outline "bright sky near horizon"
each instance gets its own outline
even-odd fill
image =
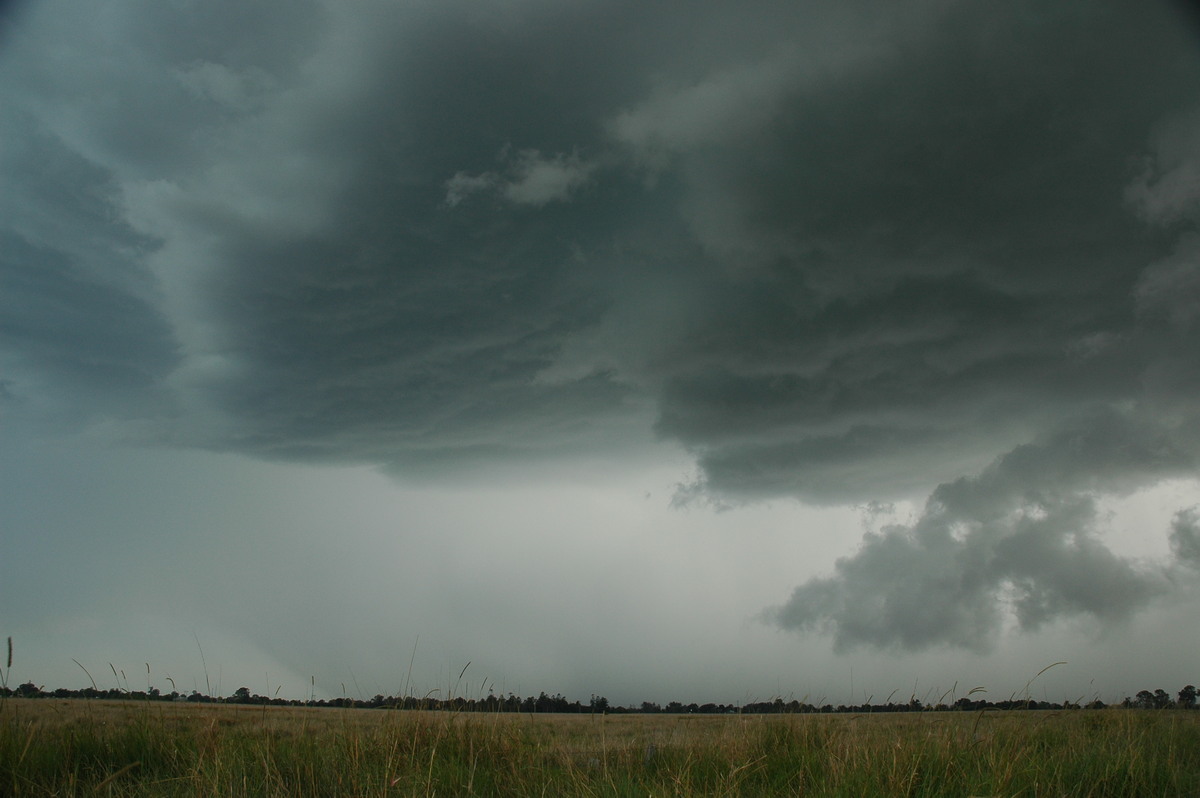
[[[1007,698],[1047,665],[1034,697],[1107,700],[1200,680],[1200,124],[1200,26],[1181,3],[972,3],[965,0],[645,3],[622,0],[416,1],[28,0],[0,5],[0,635],[14,638],[13,682],[75,687],[116,678],[121,686],[325,697],[430,692],[604,695],[617,704],[798,699],[836,703],[972,689]]]

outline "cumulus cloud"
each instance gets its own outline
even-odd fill
[[[586,183],[594,166],[581,160],[577,154],[566,156],[560,154],[547,159],[536,150],[527,150],[520,153],[514,168],[515,176],[503,189],[505,197],[514,203],[538,206],[555,201],[559,202],[566,201],[575,190]]]
[[[817,630],[831,634],[840,650],[860,645],[920,649],[943,644],[985,651],[995,645],[1010,618],[1026,632],[1063,617],[1088,616],[1106,623],[1123,620],[1169,588],[1165,569],[1113,554],[1099,538],[1096,497],[1146,482],[1196,471],[1194,448],[1178,445],[1171,429],[1144,429],[1141,421],[1105,414],[1085,420],[1046,439],[1013,449],[975,477],[964,477],[937,487],[914,523],[885,526],[879,533],[867,533],[858,552],[837,562],[833,576],[814,579],[798,587],[787,602],[766,614],[773,623],[793,631]],[[1190,556],[1193,513],[1177,515],[1171,539],[1181,561]]]
[[[786,630],[817,630],[831,634],[838,650],[865,645],[916,650],[946,644],[987,652],[999,641],[1010,616],[1024,632],[1060,618],[1086,614],[1106,623],[1123,620],[1167,589],[1162,575],[1113,554],[1094,536],[1095,509],[1090,498],[1077,497],[1015,508],[1007,518],[980,520],[953,507],[933,506],[911,527],[893,526],[866,537],[858,553],[838,561],[833,577],[812,580],[798,587],[786,603],[768,613],[768,618]]]

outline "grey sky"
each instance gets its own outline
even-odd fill
[[[3,548],[5,622],[39,670],[77,681],[64,659],[186,660],[206,635],[239,679],[264,669],[341,684],[345,668],[381,675],[425,639],[431,675],[473,659],[521,690],[608,691],[616,700],[663,700],[680,683],[719,701],[756,693],[832,690],[850,658],[896,657],[897,669],[953,683],[962,668],[1022,682],[1069,647],[1116,691],[1183,686],[1171,621],[1194,600],[1200,440],[1200,38],[1176,5],[925,2],[691,3],[571,2],[119,3],[9,6],[0,51],[0,388]],[[1137,631],[1164,653],[1127,667],[1112,655],[1113,638]],[[143,637],[114,628],[130,614],[145,614]],[[126,640],[109,654],[90,650],[107,633]]]

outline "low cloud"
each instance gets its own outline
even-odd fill
[[[503,193],[507,199],[517,204],[540,206],[550,202],[566,202],[574,192],[587,183],[594,166],[581,160],[577,154],[565,155],[560,154],[550,158],[543,157],[537,150],[527,150],[520,153],[514,166],[514,178],[504,186]]]
[[[1200,568],[1200,507],[1195,506],[1178,511],[1172,521],[1169,539],[1173,554],[1180,562],[1194,568]]]
[[[1101,540],[1097,498],[1176,475],[1195,473],[1195,454],[1189,446],[1177,446],[1172,429],[1152,428],[1120,415],[1102,413],[1048,438],[1013,450],[974,477],[965,477],[937,487],[913,523],[890,525],[866,535],[858,552],[837,561],[833,575],[811,580],[797,587],[788,601],[764,614],[769,621],[788,631],[829,633],[839,651],[864,645],[919,650],[937,646],[957,646],[983,652],[993,648],[1010,622],[1026,632],[1064,618],[1089,617],[1105,624],[1124,621],[1171,588],[1167,568],[1115,555]],[[1177,514],[1170,537],[1178,560],[1190,563],[1195,555],[1195,510]]]

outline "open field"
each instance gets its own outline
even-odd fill
[[[852,716],[499,715],[10,698],[0,708],[0,795],[379,796],[476,795],[630,796],[742,795],[895,796],[1178,796],[1200,794],[1200,712],[1118,710],[1001,713],[935,712]]]

